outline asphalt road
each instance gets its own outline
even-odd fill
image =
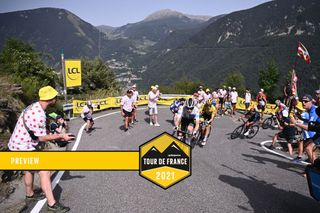
[[[306,178],[302,177],[303,166],[292,163],[286,159],[271,154],[262,149],[259,144],[262,140],[270,140],[275,131],[269,130],[262,130],[252,139],[239,139],[231,140],[229,133],[241,123],[225,116],[215,120],[211,135],[206,146],[202,148],[196,147],[192,152],[192,176],[166,190],[159,187],[139,176],[138,172],[118,171],[66,171],[54,192],[59,201],[70,207],[72,212],[191,212],[320,212],[320,205],[309,196]],[[139,122],[126,132],[122,130],[123,121],[119,113],[114,114],[95,120],[96,129],[90,134],[83,133],[79,146],[77,150],[138,150],[139,145],[151,139],[164,131],[171,133],[172,129],[171,119],[172,115],[168,108],[159,109],[159,119],[160,127],[149,127],[148,117],[144,110],[139,111],[138,118]],[[72,127],[71,131],[76,133],[84,122],[80,119],[76,119],[71,122]],[[109,113],[114,111],[106,111],[95,116]]]

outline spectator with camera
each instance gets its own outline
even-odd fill
[[[314,152],[316,147],[316,146],[320,145],[320,116],[319,118],[320,113],[320,109],[316,107],[313,103],[313,99],[312,96],[307,94],[308,95],[304,95],[302,101],[303,107],[309,114],[309,118],[308,123],[307,125],[302,123],[301,121],[297,121],[296,119],[292,117],[291,119],[292,123],[294,123],[296,127],[299,127],[305,130],[311,131],[312,132],[316,132],[312,138],[311,137],[310,143],[306,144],[306,148],[305,149],[309,159],[312,164],[313,164],[316,157]]]

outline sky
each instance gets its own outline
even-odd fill
[[[107,25],[115,27],[123,26],[128,23],[133,23],[141,21],[153,12],[164,9],[169,9],[192,15],[206,15],[213,16],[230,13],[236,11],[250,8],[269,1],[271,0],[0,0],[0,13],[31,9],[43,7],[49,7],[62,8],[70,11],[85,21],[90,23],[95,26],[102,25]]]

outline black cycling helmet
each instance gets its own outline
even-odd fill
[[[189,109],[193,109],[195,105],[195,103],[193,99],[191,98],[189,98],[186,103],[186,107]]]

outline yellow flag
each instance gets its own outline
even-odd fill
[[[76,87],[81,86],[82,79],[81,74],[81,60],[65,60],[65,69],[66,83],[66,87]]]

